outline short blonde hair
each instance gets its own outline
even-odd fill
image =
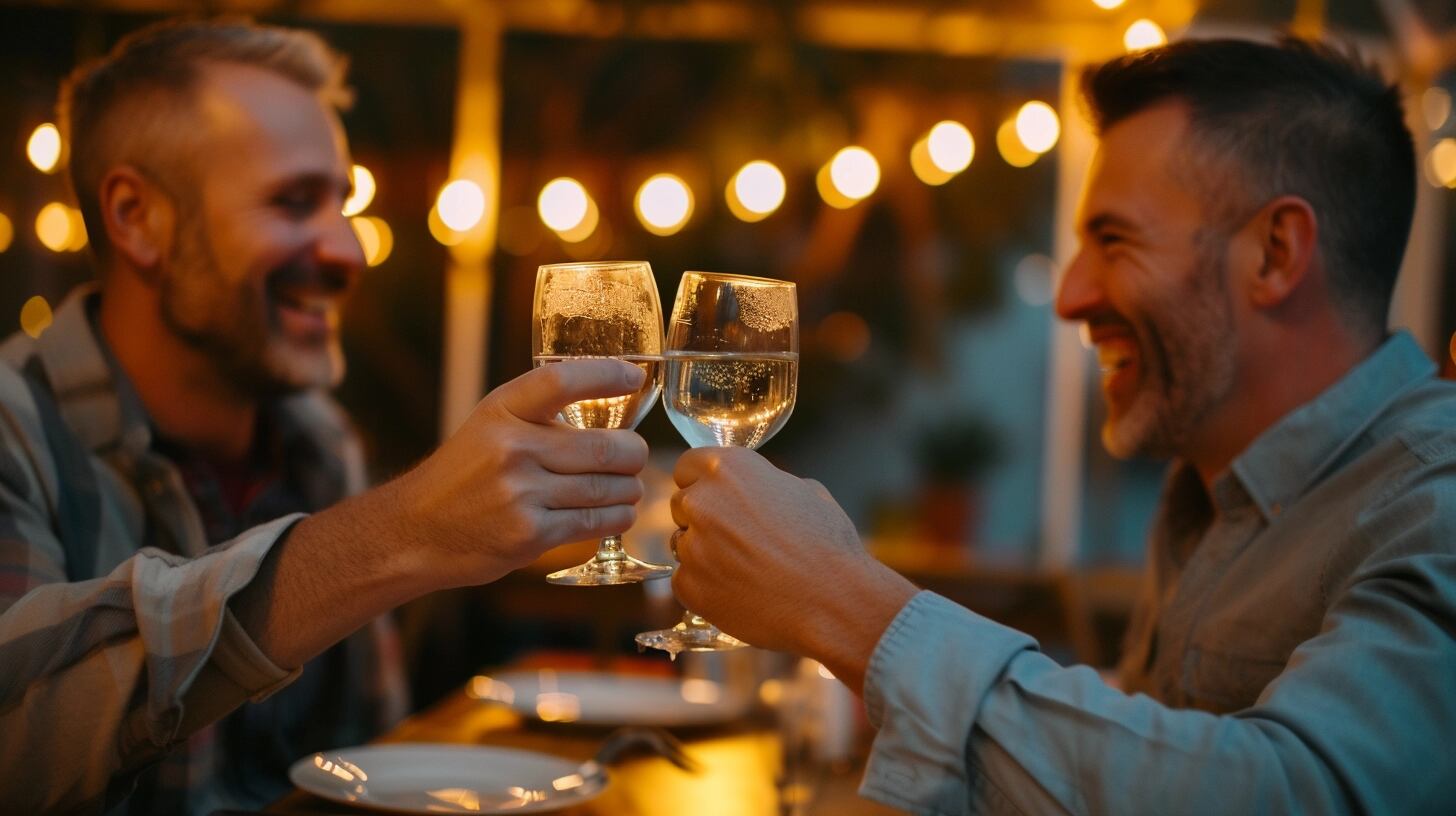
[[[165,189],[179,203],[190,201],[191,175],[184,138],[190,131],[183,119],[191,112],[191,93],[202,67],[210,63],[233,63],[268,69],[317,94],[323,102],[343,110],[352,100],[345,82],[348,61],[311,32],[257,24],[241,19],[183,20],[154,24],[127,35],[105,56],[78,67],[62,84],[58,105],[60,128],[69,152],[69,177],[92,244],[100,258],[110,252],[100,211],[99,187],[107,171],[120,164],[131,164]]]

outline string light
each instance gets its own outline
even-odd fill
[[[682,179],[674,175],[665,173],[653,176],[645,181],[639,189],[634,202],[638,218],[646,229],[656,235],[665,236],[678,232],[687,222],[693,212],[693,198],[690,190]]]
[[[828,179],[834,190],[851,205],[871,195],[878,186],[880,178],[880,167],[873,155],[863,148],[856,146],[841,148],[828,163]],[[826,199],[831,204],[837,206],[842,205],[832,200]]]
[[[456,232],[467,232],[476,226],[484,216],[485,208],[485,199],[483,191],[473,180],[459,179],[448,183],[440,192],[436,204],[440,219],[445,226]]]
[[[352,191],[344,203],[342,213],[345,217],[352,217],[360,214],[367,208],[374,198],[376,191],[376,183],[373,175],[365,166],[354,164],[351,169]]]
[[[28,299],[22,307],[20,314],[20,321],[21,329],[32,338],[37,338],[53,323],[53,316],[51,307],[44,297],[37,295]]]
[[[1123,40],[1126,51],[1131,53],[1161,46],[1167,44],[1167,38],[1163,29],[1156,23],[1147,19],[1140,19],[1132,23],[1126,30]]]
[[[0,253],[5,252],[9,247],[13,241],[14,233],[13,225],[10,219],[2,213],[0,213]]]
[[[571,178],[563,177],[552,180],[545,185],[538,196],[538,212],[543,223],[553,230],[559,233],[572,230],[580,225],[587,217],[591,203],[590,197],[581,183]]]
[[[43,173],[53,173],[57,168],[62,150],[62,142],[58,129],[52,123],[43,123],[33,131],[27,143],[27,155],[34,166]]]
[[[1060,136],[1060,123],[1055,110],[1045,102],[1037,101],[1026,102],[1019,110],[1015,120],[1016,134],[1021,143],[1029,150],[1038,154],[1044,154],[1054,147]]]
[[[392,252],[393,242],[392,228],[382,219],[370,216],[357,216],[349,219],[363,251],[367,265],[373,267],[382,264]]]
[[[1022,168],[1027,167],[1036,162],[1039,155],[1026,147],[1022,142],[1016,131],[1016,121],[1014,117],[1006,119],[997,130],[996,139],[998,151],[1005,162],[1013,167]]]
[[[764,160],[755,160],[744,165],[729,181],[725,195],[730,211],[741,220],[748,222],[756,222],[770,215],[780,207],[786,196],[786,181],[781,171],[773,164]]]

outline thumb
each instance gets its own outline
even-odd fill
[[[608,358],[567,360],[546,365],[526,373],[501,386],[491,395],[506,411],[523,420],[536,423],[550,423],[564,406],[576,401],[625,395],[641,389],[646,374],[640,367],[627,362]]]

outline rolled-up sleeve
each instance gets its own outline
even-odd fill
[[[886,804],[925,814],[1000,813],[1449,813],[1456,796],[1456,754],[1446,749],[1456,720],[1456,554],[1435,552],[1372,560],[1331,608],[1319,635],[1298,647],[1283,672],[1249,709],[1230,715],[1171,709],[1144,695],[1128,695],[1106,685],[1091,668],[1063,668],[1037,650],[1032,640],[928,592],[915,597],[888,628],[871,659],[864,691],[872,721],[880,726],[861,793]]]
[[[190,559],[148,548],[123,562],[104,578],[72,583],[51,582],[32,587],[0,613],[0,794],[21,812],[102,809],[107,801],[126,795],[134,774],[186,736],[249,699],[262,699],[295,677],[267,660],[227,609],[228,600],[253,579],[266,556],[301,516],[294,515],[262,525]],[[60,549],[54,540],[9,541],[6,552],[20,554],[22,563],[2,566],[35,573],[33,554]],[[0,519],[24,513],[24,508],[0,507]],[[30,539],[46,537],[42,529],[26,525]]]

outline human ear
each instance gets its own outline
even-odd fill
[[[176,212],[172,200],[162,189],[133,167],[121,165],[111,169],[103,178],[99,192],[100,213],[109,244],[118,255],[149,279],[170,251],[176,219]]]
[[[1305,199],[1295,196],[1281,196],[1268,203],[1250,222],[1248,228],[1254,231],[1252,237],[1262,255],[1262,262],[1253,266],[1248,284],[1250,295],[1256,305],[1266,307],[1275,306],[1285,301],[1306,278],[1317,260],[1318,219],[1312,207]]]

